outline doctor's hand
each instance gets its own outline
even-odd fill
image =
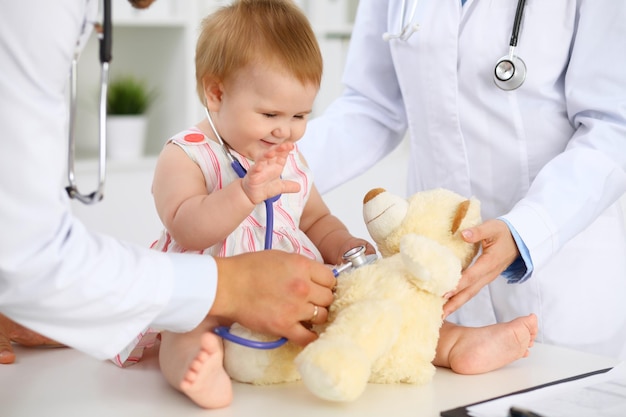
[[[488,220],[478,226],[462,230],[462,236],[465,241],[471,243],[482,243],[482,253],[471,266],[464,271],[457,287],[444,306],[444,318],[455,311],[477,294],[484,286],[490,283],[500,275],[519,255],[519,251],[506,223],[500,220]]]
[[[318,335],[306,328],[306,323],[320,324],[326,321],[328,316],[327,308],[333,300],[332,288],[337,284],[330,268],[318,262],[299,255],[276,250],[266,250],[260,252],[248,253],[235,256],[215,259],[218,269],[218,281],[216,298],[209,314],[237,322],[250,329],[268,334],[287,338],[296,344],[303,346],[316,339]]]
[[[247,196],[254,205],[260,204],[267,199],[283,193],[294,193],[300,191],[300,186],[297,182],[285,180],[281,178],[289,153],[294,149],[294,144],[290,142],[285,142],[273,147],[255,159],[255,163],[249,169],[242,181],[242,188]]]
[[[0,364],[10,364],[15,362],[15,356],[11,342],[14,342],[26,346],[39,346],[60,347],[62,345],[48,338],[26,328],[18,324],[0,313]]]

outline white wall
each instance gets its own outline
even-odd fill
[[[408,160],[408,142],[404,141],[393,152],[364,174],[323,195],[324,200],[334,215],[344,222],[352,234],[370,240],[362,216],[362,204],[363,198],[368,191],[374,188],[383,188],[398,195],[406,196],[406,176]]]

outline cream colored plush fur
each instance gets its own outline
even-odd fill
[[[435,369],[432,365],[442,322],[443,295],[457,286],[462,270],[470,264],[478,248],[461,240],[460,231],[480,223],[480,208],[477,200],[464,198],[448,190],[439,189],[417,193],[407,200],[380,189],[376,189],[367,194],[364,200],[364,219],[383,259],[339,276],[334,301],[329,310],[329,322],[318,330],[321,337],[302,350],[290,344],[274,350],[257,350],[226,343],[225,367],[233,379],[256,384],[271,384],[302,379],[307,388],[318,397],[333,401],[353,401],[362,394],[368,383],[427,383],[432,377]],[[269,340],[240,327],[244,337]]]

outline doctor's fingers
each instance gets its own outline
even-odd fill
[[[333,273],[331,268],[329,266],[316,261],[311,260],[309,266],[309,275],[312,282],[317,285],[325,288],[331,290],[335,288],[337,281]],[[329,302],[332,302],[332,298]]]
[[[499,263],[503,270],[515,260],[519,255],[519,251],[508,226],[504,221],[496,219],[492,219],[486,221],[480,225],[462,231],[462,235],[464,240],[470,243],[481,243],[483,254],[489,253],[495,256],[494,262]]]
[[[483,251],[473,264],[463,271],[456,289],[444,306],[444,318],[455,311],[472,298],[485,286],[497,278],[503,269],[500,257],[497,252],[497,247],[489,246],[483,246]]]
[[[0,364],[12,364],[15,360],[15,355],[12,348],[9,330],[7,327],[8,321],[9,319],[2,315],[0,315]]]
[[[488,245],[483,244],[482,253],[471,266],[464,270],[456,289],[444,306],[444,317],[455,311],[479,292],[482,288],[490,283],[497,278],[512,261],[507,260],[511,258],[509,244],[506,239],[493,239]]]
[[[493,281],[498,276],[501,271],[494,269],[489,255],[485,256],[483,253],[476,261],[473,265],[464,271],[456,289],[444,305],[444,318],[451,314],[472,298],[486,285]]]
[[[36,346],[59,347],[63,347],[64,345],[54,340],[40,334],[27,328],[5,316],[0,313],[0,333],[1,337],[7,337],[12,342],[25,346],[31,347]]]
[[[295,344],[303,347],[317,339],[318,338],[318,334],[309,329],[307,325],[302,323],[296,323],[289,331],[288,333],[284,335],[285,337]]]

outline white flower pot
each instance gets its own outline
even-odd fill
[[[107,134],[107,157],[111,160],[129,160],[141,158],[144,154],[146,138],[146,133],[147,119],[145,115],[109,115],[106,122]]]

